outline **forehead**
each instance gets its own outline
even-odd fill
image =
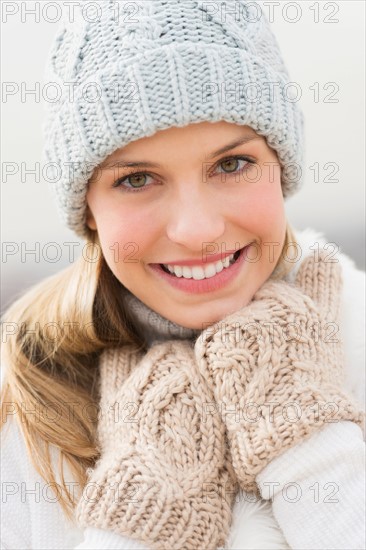
[[[252,128],[224,121],[214,123],[206,122],[189,124],[183,127],[173,127],[157,132],[151,136],[145,137],[130,143],[116,150],[103,161],[103,168],[109,165],[115,160],[129,158],[133,155],[165,155],[170,156],[174,151],[174,155],[180,154],[179,152],[187,154],[191,151],[196,152],[198,148],[205,153],[212,153],[214,149],[217,149],[237,140],[244,139],[252,140],[254,138],[264,141],[264,138],[256,133]]]

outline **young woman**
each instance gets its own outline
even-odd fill
[[[365,276],[346,255],[329,251],[325,238],[313,231],[293,232],[286,220],[284,199],[300,188],[303,120],[297,104],[283,94],[288,76],[268,23],[252,2],[238,2],[240,15],[208,13],[199,2],[156,0],[152,2],[100,2],[100,17],[91,22],[80,7],[75,23],[62,25],[50,55],[48,74],[49,81],[77,83],[75,98],[52,105],[45,130],[45,158],[55,170],[55,194],[65,223],[87,242],[82,255],[72,266],[35,286],[12,304],[4,316],[5,336],[2,347],[3,385],[3,481],[2,548],[364,548],[364,470],[362,357],[357,357],[356,346],[362,339],[362,328],[355,314]],[[97,90],[96,100],[91,101],[87,91]]]

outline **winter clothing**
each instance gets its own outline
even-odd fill
[[[223,120],[241,125],[247,125],[266,138],[269,146],[277,152],[281,167],[283,195],[289,197],[301,186],[304,148],[303,137],[303,116],[296,98],[276,40],[260,6],[243,0],[225,6],[225,12],[209,8],[207,2],[184,0],[142,0],[131,3],[124,0],[102,0],[98,17],[85,17],[82,4],[75,7],[75,23],[65,22],[59,29],[52,48],[44,77],[46,82],[55,82],[64,89],[64,83],[76,83],[72,99],[68,87],[58,102],[48,103],[44,130],[45,138],[44,157],[62,221],[80,236],[85,237],[86,194],[87,183],[95,168],[110,154],[131,142],[171,127],[206,121],[214,122]]]
[[[216,415],[207,412],[207,406],[216,402],[228,432],[232,462],[242,489],[259,494],[256,477],[273,459],[318,430],[329,421],[329,404],[333,407],[332,421],[350,420],[363,425],[364,414],[350,397],[341,392],[344,360],[341,339],[333,343],[326,340],[326,323],[339,323],[338,317],[342,279],[339,264],[327,261],[328,254],[322,252],[316,260],[312,255],[302,262],[293,287],[282,281],[267,281],[258,291],[250,304],[205,330],[192,348],[191,340],[162,342],[154,345],[145,356],[131,347],[109,350],[100,359],[102,411],[107,411],[99,426],[102,456],[89,481],[95,487],[87,499],[82,499],[77,515],[83,527],[91,526],[107,529],[139,539],[152,548],[180,549],[215,548],[224,544],[229,531],[234,493],[231,486],[230,499],[226,499],[228,485],[234,486],[236,480],[226,456],[225,434]],[[137,420],[127,422],[115,415],[114,404],[124,412],[132,403],[136,408]],[[259,421],[248,414],[247,405],[260,407]],[[295,405],[298,416],[289,420],[286,405]],[[106,489],[111,486],[117,487],[120,504],[115,504],[113,495]],[[215,485],[215,490],[209,500],[204,488]],[[136,490],[133,501],[128,498],[131,483]],[[284,331],[271,338],[271,327]],[[314,327],[320,327],[320,337],[314,337]],[[270,412],[269,403],[277,405]],[[258,338],[258,326],[262,329]]]
[[[233,507],[233,520],[225,547],[234,549],[315,548],[365,548],[365,513],[364,494],[365,474],[365,455],[361,429],[355,422],[342,421],[320,428],[308,438],[294,446],[272,460],[257,477],[262,499],[255,500],[241,488]],[[8,437],[2,444],[2,485],[6,496],[2,501],[2,549],[27,548],[72,548],[83,549],[111,548],[147,549],[145,545],[137,540],[120,536],[110,530],[88,527],[84,530],[71,529],[60,511],[57,499],[34,470],[29,460],[23,439],[14,417],[5,428]],[[340,323],[341,335],[345,337],[346,364],[346,376],[341,389],[351,393],[360,404],[365,401],[364,340],[364,302],[365,274],[357,270],[351,260],[342,253],[338,257],[343,270],[344,286],[342,293]],[[151,353],[155,353],[153,345],[161,341],[162,345],[170,339],[178,337],[170,321],[161,318],[159,326],[151,324],[147,339],[150,343]],[[318,241],[321,247],[326,241],[320,235],[310,231],[296,233],[296,237],[305,255],[313,254],[312,246]],[[141,302],[134,310],[142,328],[152,311]],[[294,482],[301,492],[301,498],[294,500],[290,493],[284,498],[283,487]],[[298,264],[286,279],[290,284],[295,282]],[[338,486],[337,501],[329,500],[334,486]],[[125,443],[133,449],[137,430],[133,430],[132,440]],[[320,499],[315,500],[314,489],[316,485],[321,488]],[[140,439],[152,432],[151,428],[139,432]],[[57,465],[58,451],[52,450],[53,464]],[[169,441],[169,430],[165,439],[162,431],[160,443]],[[66,468],[65,479],[72,483],[70,472]],[[157,387],[155,379],[151,376],[151,391]],[[169,412],[175,411],[172,400],[168,405]],[[146,383],[146,376],[141,376],[142,383]],[[142,448],[141,458],[147,455]],[[146,416],[153,423],[151,414]],[[183,339],[187,336],[182,328]],[[108,508],[105,516],[111,515]]]
[[[101,443],[101,458],[89,478],[86,492],[87,498],[81,498],[76,515],[82,527],[93,526],[130,536],[144,542],[150,548],[171,550],[176,549],[214,549],[225,544],[232,518],[232,506],[237,489],[235,476],[229,459],[224,426],[217,415],[202,415],[207,403],[211,403],[213,398],[195,367],[193,347],[189,341],[172,340],[154,345],[145,355],[133,346],[106,350],[100,359],[101,417],[98,426],[99,439]]]
[[[341,389],[344,377],[344,358],[341,339],[327,337],[329,323],[339,325],[339,310],[342,282],[341,268],[338,263],[327,260],[328,253],[322,251],[317,258],[310,256],[303,261],[295,280],[295,287],[283,281],[268,281],[258,290],[250,304],[205,330],[198,339],[195,348],[198,364],[205,380],[213,391],[218,408],[228,431],[233,464],[242,488],[254,493],[257,489],[256,477],[271,460],[331,421],[350,420],[363,425],[364,414]]]

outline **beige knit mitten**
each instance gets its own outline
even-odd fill
[[[257,292],[248,305],[203,331],[195,344],[195,353],[200,371],[213,391],[217,410],[226,425],[233,465],[240,485],[245,491],[259,493],[255,478],[271,460],[330,422],[349,420],[363,425],[365,415],[354,399],[343,390],[344,362],[343,346],[338,328],[342,280],[340,264],[327,261],[323,251],[317,261],[311,256],[302,261],[294,284],[283,281],[268,280]]]
[[[224,544],[229,532],[232,516],[232,505],[239,488],[230,460],[225,428],[219,416],[205,415],[206,403],[213,402],[213,396],[201,376],[195,363],[193,344],[188,341],[174,340],[154,345],[144,356],[131,345],[103,352],[100,360],[101,410],[98,426],[101,456],[90,476],[76,510],[76,517],[81,527],[93,526],[136,539],[154,549],[216,549]]]

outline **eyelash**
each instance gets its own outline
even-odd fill
[[[142,187],[138,188],[133,188],[123,187],[122,184],[129,178],[133,176],[140,175],[146,175],[152,177],[152,175],[146,172],[140,172],[136,171],[130,173],[126,176],[119,178],[113,183],[112,187],[117,188],[121,187],[125,192],[129,193],[133,193],[145,191],[145,190],[152,185],[146,185]],[[255,162],[251,159],[246,156],[234,155],[220,160],[217,164],[219,165],[229,160],[241,160],[245,161],[250,164],[255,164]],[[246,169],[247,165],[246,165],[240,170],[236,170],[233,172],[221,172],[227,176],[236,175],[240,172],[242,172]]]

